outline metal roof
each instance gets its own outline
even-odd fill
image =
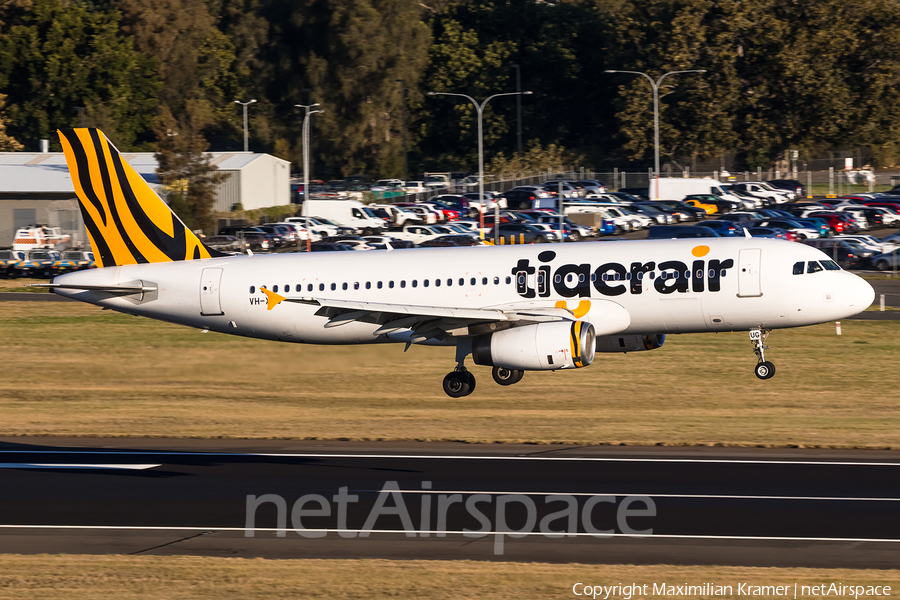
[[[63,153],[0,152],[0,193],[7,195],[11,193],[74,193],[74,189]],[[215,152],[204,153],[211,158],[211,163],[221,171],[236,171],[268,155],[255,153]],[[153,187],[161,186],[156,171],[158,164],[154,153],[122,153],[123,158]]]

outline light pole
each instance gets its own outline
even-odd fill
[[[432,92],[428,92],[429,96],[439,95],[463,97],[472,102],[476,109],[477,113],[479,169],[479,201],[484,207],[484,168],[483,145],[483,128],[482,123],[483,111],[485,107],[491,99],[502,96],[525,95],[532,95],[531,91],[522,92],[500,93],[488,97],[479,105],[475,99],[468,95],[456,93]],[[495,209],[494,214],[495,220],[494,243],[496,244],[499,237],[499,203],[495,201]],[[484,210],[479,210],[480,216],[480,227],[481,239],[484,240]]]
[[[650,83],[653,91],[654,113],[654,150],[656,187],[655,200],[659,200],[659,174],[660,170],[659,147],[659,102],[658,91],[661,83],[668,75],[687,73],[705,73],[707,70],[687,70],[666,72],[655,81],[646,73],[634,71],[610,70],[606,70],[605,73],[623,73],[640,75],[646,78]]]
[[[405,111],[407,90],[405,84],[405,79],[396,79],[396,82],[401,83],[402,89],[401,111],[402,119],[402,133],[404,157],[403,170],[403,180],[406,181],[408,176],[408,157],[407,136]]]
[[[244,152],[248,152],[248,105],[256,103],[256,99],[252,99],[247,102],[242,102],[235,100],[234,102],[243,106],[243,120],[244,142]]]
[[[517,96],[516,100],[517,120],[517,152],[521,158],[523,152],[521,118],[521,98]],[[516,93],[521,92],[520,65],[515,64],[511,66],[516,70]]]
[[[308,218],[309,180],[309,150],[308,145],[309,119],[310,115],[325,112],[321,110],[310,111],[311,107],[320,106],[317,104],[303,105],[298,104],[293,106],[303,108],[305,112],[302,127],[302,151],[303,163],[304,185],[304,199],[302,209],[302,214],[306,219],[304,224],[307,230],[307,251],[311,251],[311,238],[312,232]]]

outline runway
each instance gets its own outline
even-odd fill
[[[0,552],[172,554],[282,558],[419,558],[601,563],[642,563],[894,568],[900,559],[900,461],[899,452],[642,447],[592,447],[354,442],[8,438],[0,441]]]

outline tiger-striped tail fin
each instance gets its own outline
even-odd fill
[[[219,252],[208,248],[184,224],[129,164],[100,130],[93,128],[59,130],[60,139],[96,261],[100,267],[209,258],[223,255]]]

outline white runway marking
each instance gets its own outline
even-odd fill
[[[720,499],[759,500],[798,500],[821,501],[857,501],[880,502],[900,502],[900,498],[880,497],[832,497],[798,496],[739,495],[693,494],[663,494],[635,492],[624,493],[602,492],[537,492],[515,491],[443,490],[371,490],[356,489],[348,491],[359,493],[392,493],[397,492],[403,494],[441,494],[448,495],[452,494],[471,495],[483,494],[488,495],[514,495],[537,496],[563,495],[568,496],[589,496],[634,497],[642,496],[656,498]]]
[[[75,469],[108,470],[145,470],[163,466],[160,464],[73,464],[69,463],[65,464],[43,463],[0,463],[0,469]]]
[[[68,450],[43,450],[39,451],[21,450],[0,450],[0,454],[59,454],[125,456],[181,456],[214,457],[220,456],[235,457],[308,458],[336,458],[340,459],[357,458],[436,460],[469,460],[528,461],[550,461],[645,463],[725,464],[795,465],[810,466],[859,466],[900,467],[900,462],[888,462],[804,460],[717,459],[667,458],[593,457],[523,456],[430,455],[410,454],[351,454],[329,453],[239,453],[217,452],[129,451]]]
[[[513,532],[518,536],[539,536],[549,538],[578,537],[652,539],[688,539],[711,540],[754,541],[839,542],[900,543],[900,539],[821,537],[758,536],[702,535],[678,534],[662,534],[640,535],[618,533],[608,534],[586,533],[554,533],[536,532]],[[133,526],[52,525],[0,525],[0,529],[86,530],[119,531],[193,531],[216,532],[248,532],[245,527]],[[440,530],[410,530],[409,533],[436,535],[462,535],[471,538],[499,535],[509,536],[511,532]],[[407,534],[405,530],[355,529],[311,529],[301,530],[307,532],[389,534]],[[292,529],[266,528],[256,527],[249,530],[253,532],[274,533],[288,531]]]

